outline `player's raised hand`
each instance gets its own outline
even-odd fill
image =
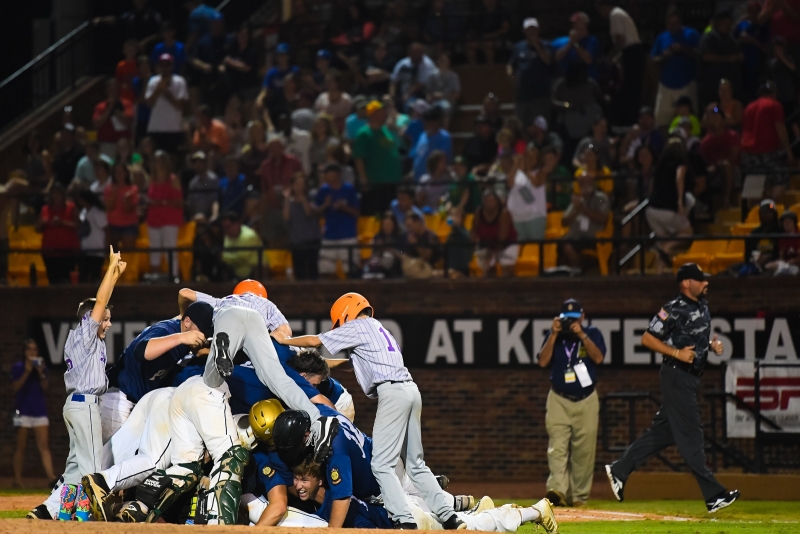
[[[181,334],[182,336],[182,343],[188,346],[193,347],[202,345],[205,341],[205,336],[202,332],[195,330],[190,330]]]
[[[116,267],[117,271],[117,276],[121,276],[124,272],[127,266],[127,262],[123,261],[120,258],[117,263]]]
[[[109,268],[116,266],[119,261],[121,257],[119,252],[115,253],[113,249],[113,245],[108,246],[110,250],[109,257]]]

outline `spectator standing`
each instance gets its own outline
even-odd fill
[[[585,12],[576,12],[569,18],[572,26],[568,36],[561,37],[550,43],[555,53],[555,59],[562,74],[567,72],[570,65],[576,63],[584,66],[589,77],[597,78],[597,65],[596,61],[599,54],[599,43],[595,37],[589,34],[588,29],[590,18]]]
[[[99,158],[95,163],[93,168],[95,176],[95,180],[89,187],[90,191],[100,198],[104,195],[105,188],[111,183],[111,171],[112,165],[108,163],[105,159]]]
[[[247,180],[244,174],[240,172],[240,166],[238,158],[232,155],[229,155],[225,158],[223,167],[224,174],[219,181],[221,204],[221,209],[222,213],[231,211],[236,212],[239,216],[240,220],[244,218],[245,214],[246,200],[248,196],[247,187]]]
[[[145,55],[140,55],[137,62],[138,68],[137,76],[132,81],[133,87],[134,101],[133,99],[135,113],[134,120],[134,139],[138,144],[146,135],[151,113],[151,109],[146,103],[145,97],[146,89],[150,79],[153,75],[149,58]]]
[[[214,153],[223,156],[227,154],[230,150],[230,141],[226,125],[221,120],[213,118],[213,114],[211,108],[204,104],[198,107],[195,113],[196,127],[193,138],[193,148],[197,151],[202,151],[207,154]]]
[[[743,83],[744,99],[749,102],[757,98],[758,84],[763,70],[769,37],[769,26],[760,22],[761,5],[758,0],[748,0],[747,5],[746,16],[736,26],[734,32],[735,37],[739,40],[744,57]]]
[[[79,236],[81,240],[81,255],[79,273],[79,282],[84,283],[95,283],[101,279],[102,266],[105,259],[105,252],[107,245],[107,236],[108,222],[104,206],[99,197],[90,191],[84,189],[78,192],[78,204],[80,208],[79,219]]]
[[[219,206],[218,197],[219,181],[217,175],[209,169],[206,155],[201,150],[191,155],[191,162],[195,175],[189,183],[185,204],[188,217],[202,224],[216,220],[219,214]]]
[[[236,33],[228,36],[225,45],[225,56],[223,60],[223,66],[233,92],[246,102],[254,100],[260,90],[259,85],[257,53],[250,34],[250,29],[247,23],[243,23]]]
[[[149,203],[147,210],[146,219],[148,231],[149,243],[152,248],[173,248],[177,247],[179,229],[183,224],[183,195],[180,181],[176,175],[172,172],[171,159],[169,155],[163,151],[157,151],[154,158],[154,165],[152,179],[147,192]],[[163,252],[150,252],[149,259],[151,272],[160,272]],[[177,279],[179,271],[178,257],[177,253],[172,253],[172,269],[171,276]]]
[[[147,129],[148,135],[152,137],[157,148],[172,154],[177,153],[178,148],[185,140],[182,118],[184,105],[188,98],[188,92],[185,79],[181,76],[173,73],[174,69],[174,60],[170,54],[162,54],[159,58],[156,75],[149,80],[145,94],[145,102],[152,109]]]
[[[718,176],[721,180],[710,180],[710,186],[721,191],[723,209],[730,208],[733,192],[733,183],[735,171],[738,167],[740,145],[741,141],[738,133],[734,130],[726,127],[721,110],[716,105],[707,110],[705,119],[706,133],[700,144],[699,150],[711,176]]]
[[[80,244],[77,232],[78,216],[78,211],[74,203],[66,199],[64,188],[60,183],[54,183],[49,191],[47,204],[43,206],[36,227],[36,231],[42,234],[42,256],[47,270],[48,280],[51,285],[65,284],[70,282],[70,274],[75,268],[78,252],[80,248]]]
[[[400,182],[402,177],[402,167],[399,149],[400,145],[399,137],[386,125],[387,111],[381,101],[373,100],[367,106],[368,127],[363,128],[358,132],[353,147],[353,155],[359,185],[362,191],[363,211],[364,215],[373,215],[387,210],[394,196],[394,186]]]
[[[161,25],[160,32],[162,41],[156,44],[151,52],[150,61],[154,66],[158,63],[162,55],[167,54],[173,58],[173,73],[183,75],[185,65],[187,61],[187,57],[184,43],[176,40],[175,28],[171,22],[166,21]]]
[[[325,113],[320,113],[317,117],[311,132],[311,142],[309,154],[311,175],[315,177],[321,175],[321,168],[325,166],[327,162],[327,151],[330,146],[339,144],[338,137],[338,132],[332,115]]]
[[[549,42],[541,39],[540,34],[539,21],[535,18],[526,18],[523,23],[525,39],[519,42],[513,47],[507,68],[508,75],[515,78],[515,111],[523,124],[529,124],[536,116],[542,116],[549,120],[552,116],[551,107],[551,99],[553,60]]]
[[[395,66],[391,76],[390,93],[394,99],[396,107],[400,110],[406,109],[406,103],[412,98],[425,98],[425,87],[431,76],[438,73],[438,69],[432,59],[425,54],[421,43],[412,43],[409,47],[407,57],[399,61]]]
[[[558,148],[561,154],[565,149],[568,155],[574,150],[580,140],[589,131],[595,118],[603,115],[601,104],[605,98],[600,87],[595,80],[586,77],[584,67],[579,64],[573,64],[569,68],[565,77],[557,81],[553,88],[553,103],[559,110],[558,118],[559,128],[564,134],[565,147]],[[534,134],[536,129],[539,118],[534,121]],[[534,135],[534,139],[539,147],[539,142]]]
[[[138,205],[138,188],[132,183],[127,165],[118,161],[112,168],[111,182],[105,188],[103,192],[103,198],[106,209],[109,227],[109,242],[117,250],[123,249],[129,250],[135,247],[137,238],[139,234],[138,217],[137,209]]]
[[[544,239],[547,223],[546,174],[536,172],[538,152],[534,147],[523,155],[515,155],[514,160],[514,166],[507,177],[508,196],[507,205],[519,241],[530,241]]]
[[[187,28],[187,36],[186,47],[187,51],[191,51],[195,43],[204,35],[209,31],[211,21],[221,15],[217,10],[210,6],[204,4],[202,0],[187,0],[183,3],[189,12]]]
[[[620,147],[620,162],[623,164],[633,164],[636,152],[640,146],[645,145],[649,146],[656,157],[659,155],[664,145],[664,138],[660,132],[656,127],[655,116],[652,108],[645,106],[640,109],[638,122],[628,131],[623,140]]]
[[[315,200],[318,215],[323,215],[325,220],[323,238],[321,243],[323,247],[319,254],[319,274],[331,275],[337,272],[337,261],[341,262],[341,268],[346,273],[350,272],[351,263],[358,262],[359,254],[358,249],[336,248],[334,246],[350,246],[358,244],[357,235],[357,219],[359,215],[359,199],[354,187],[342,182],[340,165],[330,164],[324,168],[324,177],[325,183],[319,188]]]
[[[437,213],[446,201],[454,177],[448,166],[447,156],[442,150],[434,150],[430,154],[426,163],[426,168],[427,172],[421,176],[417,188],[417,203],[421,208],[429,213]]]
[[[338,131],[344,131],[345,120],[352,110],[352,103],[350,95],[340,90],[338,75],[332,72],[326,75],[325,81],[326,91],[320,94],[315,103],[314,107],[317,112],[330,114],[334,119]]]
[[[452,161],[453,154],[452,147],[452,140],[450,134],[441,127],[444,116],[442,108],[434,106],[424,114],[423,119],[424,131],[417,142],[416,146],[410,151],[409,156],[413,161],[414,177],[415,181],[418,181],[426,171],[428,158],[434,151],[438,150],[444,152],[448,162]]]
[[[563,239],[579,241],[570,243],[565,242],[561,244],[560,250],[563,259],[570,268],[580,271],[580,258],[579,254],[581,250],[595,247],[594,239],[597,233],[605,228],[608,223],[608,215],[611,209],[608,195],[596,188],[594,174],[584,173],[577,178],[579,193],[573,194],[571,203],[564,212],[561,223],[569,228]]]
[[[367,120],[366,109],[368,102],[366,98],[362,95],[359,95],[353,98],[353,112],[345,119],[344,139],[351,142],[355,139],[359,130],[368,124]]]
[[[667,144],[657,163],[654,173],[653,189],[645,213],[648,224],[657,237],[664,238],[691,235],[693,231],[688,216],[690,207],[687,203],[686,193],[693,191],[694,181],[682,139],[672,137]],[[655,245],[659,258],[659,275],[665,266],[672,267],[671,252],[681,242],[667,241]]]
[[[551,367],[550,378],[551,388],[547,398],[545,423],[549,438],[547,453],[549,470],[546,496],[554,506],[582,506],[587,502],[592,488],[599,417],[599,399],[596,391],[597,377],[597,367],[603,363],[606,352],[605,342],[601,331],[591,325],[584,328],[585,314],[581,304],[576,299],[568,299],[562,304],[560,316],[555,317],[539,353],[538,360],[539,366],[543,368]]]
[[[313,105],[315,101],[315,93],[305,90],[298,95],[295,108],[291,113],[291,119],[293,127],[307,132],[311,131],[314,122],[316,118],[316,113],[313,109]]]
[[[362,86],[363,93],[369,95],[381,95],[390,93],[390,80],[395,65],[397,61],[389,52],[386,42],[380,38],[376,38],[372,43],[371,50],[363,56],[360,65],[361,69],[360,73],[363,79]]]
[[[742,166],[746,168],[767,169],[774,169],[782,166],[786,162],[791,163],[794,159],[784,119],[783,108],[777,100],[777,88],[773,82],[765,82],[759,92],[761,96],[756,100],[748,105],[744,113],[741,148],[742,152]],[[788,175],[784,173],[769,173],[767,187],[771,189],[770,196],[775,197],[780,196],[788,183]]]
[[[289,244],[292,256],[293,275],[298,280],[317,280],[318,274],[321,236],[320,231],[319,217],[315,208],[311,203],[305,177],[300,172],[293,177],[291,188],[283,189],[284,198],[283,217],[289,229]]]
[[[133,90],[133,80],[138,74],[138,64],[137,59],[139,52],[139,46],[137,40],[127,40],[123,46],[123,51],[124,59],[118,62],[115,71],[115,78],[118,84],[119,94],[122,98],[132,102],[135,98]]]
[[[292,179],[297,172],[302,172],[302,167],[298,158],[286,152],[283,137],[276,134],[271,134],[267,143],[269,155],[262,163],[259,172],[261,179],[261,208],[262,222],[261,235],[270,248],[277,248],[285,239],[287,235],[287,230],[283,220],[283,189],[290,187]]]
[[[109,156],[100,153],[100,144],[96,141],[92,141],[86,144],[85,150],[86,154],[79,160],[75,171],[75,175],[73,183],[82,188],[87,188],[96,181],[94,169],[95,163],[101,159],[109,165],[113,164],[113,160]]]
[[[698,97],[700,109],[704,109],[708,104],[716,99],[719,80],[724,79],[730,80],[733,86],[735,95],[740,94],[742,85],[742,63],[744,57],[737,42],[731,33],[733,22],[731,13],[724,9],[717,12],[712,19],[712,29],[703,35],[699,44],[698,54],[700,59],[698,73]]]
[[[217,14],[209,20],[209,31],[200,37],[195,44],[191,52],[188,64],[189,68],[188,76],[192,87],[199,89],[199,95],[195,92],[190,93],[193,107],[198,103],[195,99],[198,95],[218,114],[223,111],[231,93],[230,81],[225,72],[224,62],[226,55],[227,36],[225,32],[225,23],[222,14]]]
[[[651,54],[654,61],[660,68],[659,81],[655,109],[656,125],[660,127],[668,125],[672,118],[673,108],[673,103],[682,96],[688,96],[696,107],[697,103],[696,58],[700,37],[696,30],[683,25],[680,14],[675,6],[671,5],[667,10],[666,19],[666,30],[658,36],[653,46]]]
[[[449,125],[449,120],[453,113],[461,94],[461,82],[458,74],[450,68],[451,64],[450,55],[446,52],[442,52],[437,59],[437,65],[439,72],[431,77],[426,85],[427,94],[427,98],[434,102],[434,106],[440,107],[444,113],[444,118],[443,123],[446,130]]]
[[[475,120],[475,131],[472,137],[468,140],[463,149],[462,154],[465,161],[474,174],[485,174],[497,155],[497,143],[495,139],[494,131],[491,123],[485,115],[479,115]]]
[[[221,224],[224,237],[222,257],[222,262],[230,271],[228,278],[232,278],[238,281],[249,278],[260,278],[262,274],[257,272],[258,262],[258,255],[261,254],[262,241],[254,230],[243,224],[235,212],[228,212],[223,215]],[[234,250],[247,247],[251,248],[258,247],[259,250]]]
[[[471,172],[463,156],[455,156],[453,163],[453,177],[456,183],[450,186],[448,194],[449,204],[453,207],[458,209],[463,219],[464,213],[474,213],[480,203],[480,187],[475,177]]]
[[[415,197],[415,193],[413,189],[409,187],[398,187],[395,199],[391,201],[390,210],[393,214],[398,227],[401,232],[406,232],[406,218],[408,213],[412,212],[417,213],[420,217],[424,217],[424,213],[419,207],[414,204]]]
[[[275,49],[275,65],[270,68],[265,75],[262,84],[262,89],[256,99],[256,109],[267,109],[274,120],[277,116],[277,110],[282,106],[284,98],[284,86],[286,77],[290,75],[299,73],[299,68],[290,64],[290,49],[288,43],[279,43]]]
[[[29,430],[33,431],[44,470],[49,481],[55,481],[48,436],[49,423],[45,395],[48,388],[47,368],[44,359],[40,355],[36,341],[28,338],[25,342],[23,360],[15,363],[11,369],[11,385],[15,398],[15,410],[13,423],[17,430],[16,446],[13,459],[14,467],[14,487],[22,487],[22,473],[25,466],[25,454]]]
[[[423,117],[425,113],[431,109],[431,105],[425,99],[418,99],[409,104],[410,112],[410,119],[408,124],[404,131],[403,135],[407,142],[407,146],[412,148],[415,147],[420,137],[424,131],[424,122]]]
[[[253,120],[248,124],[247,131],[248,142],[243,146],[240,158],[241,169],[247,178],[249,183],[254,185],[260,189],[260,180],[258,173],[262,163],[269,155],[266,139],[266,133],[264,125],[260,120]]]
[[[795,62],[800,61],[800,18],[798,15],[800,12],[800,4],[795,0],[765,0],[760,14],[758,20],[759,23],[768,25],[770,34],[770,39],[773,40],[777,37],[783,37],[787,42],[789,52]]]
[[[797,63],[788,51],[786,39],[782,37],[776,37],[773,43],[773,56],[768,63],[768,69],[769,77],[775,82],[777,93],[777,99],[783,107],[785,116],[790,117],[798,106],[798,88],[800,80],[798,80]]]
[[[519,254],[519,247],[516,234],[510,214],[492,188],[488,188],[484,190],[481,204],[475,213],[472,230],[472,238],[477,244],[475,255],[478,265],[482,271],[484,276],[493,276],[492,270],[499,264],[503,276],[511,276]]]
[[[388,210],[383,214],[379,230],[373,238],[372,244],[371,257],[364,269],[364,278],[397,278],[403,275],[399,249],[402,245],[402,232],[392,210]]]
[[[732,83],[726,79],[722,79],[719,84],[718,93],[719,101],[718,106],[721,112],[727,127],[739,129],[743,118],[744,107],[741,102],[734,97]],[[699,136],[699,130],[694,134]]]
[[[622,82],[615,106],[616,110],[615,124],[622,125],[629,125],[637,119],[641,98],[645,67],[645,50],[641,43],[636,25],[631,17],[625,10],[618,6],[616,0],[597,0],[598,9],[602,16],[610,20],[610,32],[614,47],[614,51],[621,54]]]
[[[56,181],[66,188],[74,179],[78,162],[82,159],[85,154],[85,150],[80,144],[76,142],[75,133],[75,126],[71,123],[67,123],[62,126],[60,133],[60,146],[53,161],[53,169]]]
[[[617,139],[608,137],[608,121],[602,116],[597,116],[592,124],[591,134],[581,140],[575,150],[572,160],[572,166],[579,167],[582,163],[583,154],[590,144],[594,146],[601,166],[611,168],[616,161],[617,151]]]
[[[480,48],[483,52],[487,64],[494,64],[496,50],[503,47],[510,29],[510,17],[497,0],[483,0],[482,4],[478,11],[473,22],[473,38],[466,44],[466,53],[469,63],[474,65],[477,61],[476,54]]]

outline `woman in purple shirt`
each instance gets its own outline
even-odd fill
[[[49,481],[54,481],[56,477],[53,471],[51,455],[48,442],[48,421],[44,392],[48,387],[46,366],[35,341],[29,338],[25,343],[24,360],[14,364],[11,370],[12,388],[15,395],[15,405],[14,426],[18,427],[16,450],[14,456],[14,487],[22,487],[22,474],[29,429],[33,429],[43,466]]]

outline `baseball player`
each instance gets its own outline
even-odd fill
[[[334,408],[352,422],[354,422],[355,414],[355,408],[353,398],[347,389],[338,381],[332,377],[328,378],[320,382],[316,387],[318,391],[332,403]]]
[[[74,514],[76,520],[84,521],[89,519],[89,501],[81,485],[81,476],[100,470],[102,457],[102,433],[98,398],[107,390],[107,379],[105,374],[106,356],[105,335],[111,324],[111,313],[108,305],[114,286],[125,270],[126,264],[110,246],[109,265],[95,297],[81,301],[76,314],[80,322],[77,327],[69,332],[64,349],[64,355],[67,368],[64,377],[67,398],[62,412],[70,440],[70,447],[63,477],[58,515],[58,520],[71,520]]]
[[[200,302],[191,304],[180,317],[161,321],[145,328],[125,349],[119,359],[107,374],[109,378],[109,390],[101,399],[101,412],[105,442],[118,430],[127,419],[133,407],[145,394],[169,384],[170,374],[175,365],[192,351],[196,352],[213,333],[212,318],[213,308],[209,304]]]
[[[287,337],[281,331],[272,334],[280,343],[300,347],[318,347],[323,344],[332,355],[344,350],[349,350],[357,380],[368,398],[379,398],[372,436],[373,446],[372,470],[380,486],[385,506],[399,528],[415,528],[414,520],[406,500],[402,485],[395,470],[401,456],[408,476],[420,491],[426,503],[441,521],[445,529],[454,531],[464,524],[455,514],[453,502],[439,485],[429,468],[425,465],[421,437],[421,415],[422,403],[419,391],[403,361],[399,346],[391,334],[374,318],[373,308],[364,297],[356,293],[347,293],[338,299],[331,308],[332,330],[323,334]]]

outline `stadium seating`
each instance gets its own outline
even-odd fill
[[[16,252],[8,254],[8,268],[7,277],[9,285],[24,286],[30,286],[30,267],[33,262],[35,266],[38,285],[48,285],[46,269],[41,254],[35,253]],[[36,232],[34,226],[20,226],[16,229],[10,226],[8,230],[9,247],[13,249],[36,250],[41,249],[42,235]]]
[[[730,242],[726,240],[695,240],[687,252],[673,256],[673,271],[677,272],[678,268],[683,265],[689,263],[695,263],[705,271],[714,274],[717,272],[712,270],[712,263],[717,256],[726,252]]]
[[[582,254],[597,258],[601,276],[608,276],[609,272],[609,260],[613,252],[613,243],[609,242],[598,242],[594,250],[588,249],[582,251]],[[605,228],[596,234],[596,238],[609,238],[613,237],[614,231],[614,216],[611,211],[608,215],[608,220]]]

